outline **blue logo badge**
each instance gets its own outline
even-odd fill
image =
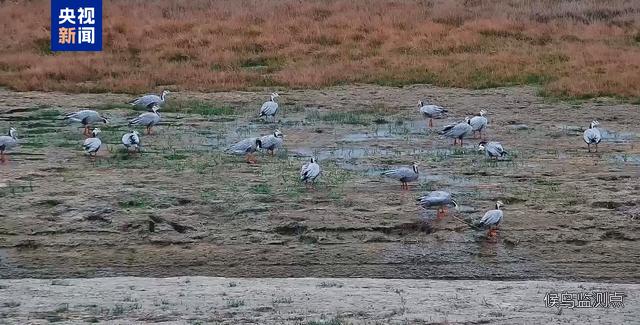
[[[102,0],[51,0],[51,51],[102,51]]]

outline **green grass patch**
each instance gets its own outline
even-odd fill
[[[353,125],[368,125],[372,122],[362,113],[356,112],[331,112],[322,114],[317,112],[311,112],[307,115],[307,119],[314,120],[318,120],[330,123],[346,124]]]
[[[145,208],[150,207],[151,203],[151,201],[147,198],[142,197],[140,198],[134,198],[127,200],[118,202],[118,205],[122,208],[128,209],[135,208]]]
[[[234,115],[236,110],[232,107],[204,101],[194,100],[189,100],[185,101],[179,100],[172,100],[166,102],[161,111],[162,112],[172,112],[192,114],[196,114],[209,117],[210,116],[217,116]]]
[[[267,184],[260,184],[253,186],[251,189],[253,193],[258,194],[262,194],[267,195],[272,193],[272,191],[269,185]]]

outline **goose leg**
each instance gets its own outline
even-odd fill
[[[257,162],[257,161],[254,155],[252,154],[248,155],[247,156],[247,162],[250,164],[256,164]]]
[[[4,151],[0,151],[0,161],[3,162],[5,161]]]
[[[590,147],[590,143],[588,143],[588,152],[590,153],[591,152]]]
[[[463,147],[463,138],[460,138],[460,147]]]
[[[598,152],[598,145],[596,142],[595,147],[595,152]]]
[[[433,127],[433,120],[431,117],[429,120],[429,127]]]

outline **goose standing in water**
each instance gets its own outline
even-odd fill
[[[5,157],[4,152],[18,145],[17,138],[17,132],[15,128],[11,128],[8,133],[7,135],[0,136],[0,161],[4,162],[5,161]]]
[[[585,131],[583,135],[584,142],[588,144],[588,151],[591,152],[590,146],[593,144],[595,145],[595,152],[599,151],[598,150],[598,143],[600,143],[602,138],[600,130],[595,127],[599,125],[599,123],[596,119],[590,123],[590,125],[589,129],[585,130]]]
[[[141,114],[137,117],[133,119],[129,122],[129,125],[140,125],[146,127],[146,134],[151,134],[152,127],[156,125],[160,122],[161,118],[160,114],[158,113],[159,107],[155,104],[150,104],[151,112],[146,112]]]
[[[122,136],[122,142],[128,153],[130,148],[133,148],[135,151],[140,152],[140,142],[139,133],[134,130],[127,133]]]
[[[470,121],[469,117],[465,117],[465,122],[461,122],[456,124],[451,124],[444,127],[439,133],[447,137],[454,139],[454,145],[456,145],[459,139],[461,148],[463,144],[463,138],[471,133],[472,133],[473,129],[471,125],[470,126]]]
[[[244,155],[246,159],[247,163],[255,164],[257,161],[254,155],[253,155],[256,150],[262,147],[262,144],[260,138],[249,138],[238,142],[229,147],[225,152],[236,155]]]
[[[309,162],[305,163],[301,168],[300,173],[300,180],[305,183],[306,187],[310,181],[312,185],[315,184],[315,181],[319,176],[321,172],[321,169],[315,158],[311,158]]]
[[[489,227],[488,237],[494,237],[496,234],[496,229],[499,225],[503,218],[503,212],[501,209],[504,205],[502,201],[496,201],[496,208],[492,210],[487,211],[480,221],[476,226],[483,228]]]
[[[89,126],[97,123],[101,123],[108,124],[108,119],[102,116],[95,111],[91,110],[83,110],[76,112],[67,114],[64,119],[66,119],[83,124],[84,128],[83,135],[87,136],[92,135],[90,131]]]
[[[491,159],[496,158],[496,160],[501,157],[508,154],[503,148],[501,144],[498,142],[491,142],[481,141],[478,146],[478,151],[484,151],[487,157]]]
[[[142,96],[136,99],[129,103],[130,105],[140,107],[145,107],[150,108],[150,105],[156,105],[159,107],[163,105],[165,103],[166,95],[170,93],[170,91],[166,90],[164,90],[161,94],[161,96],[156,95],[154,94],[150,94]]]
[[[98,135],[101,131],[99,128],[95,128],[92,132],[92,137],[85,139],[84,143],[83,144],[83,149],[84,149],[86,154],[87,154],[91,157],[95,157],[102,144],[101,140],[97,137]]]
[[[457,210],[458,206],[456,201],[452,199],[451,193],[444,191],[433,191],[425,195],[422,196],[417,199],[422,207],[427,208],[434,207],[438,207],[436,217],[440,218],[447,214],[447,206],[453,205]]]
[[[408,182],[412,182],[417,180],[419,176],[418,165],[420,165],[416,162],[414,162],[411,168],[403,167],[396,169],[386,171],[381,174],[384,176],[386,176],[401,182],[401,188],[404,190],[409,190]]]
[[[270,96],[270,100],[263,103],[259,115],[259,117],[263,117],[268,118],[270,117],[275,119],[275,116],[278,110],[279,106],[275,99],[279,97],[278,93],[273,92]]]
[[[278,130],[276,129],[273,134],[268,135],[260,137],[261,143],[262,143],[261,148],[267,150],[269,154],[274,155],[274,150],[277,149],[281,148],[283,144],[283,139],[284,135]]]
[[[442,107],[437,105],[424,104],[421,100],[418,103],[419,110],[425,118],[429,118],[429,122],[428,125],[429,127],[433,127],[433,119],[436,118],[440,118],[444,116],[448,111]]]
[[[481,110],[478,116],[474,116],[474,117],[470,119],[469,123],[472,127],[474,137],[475,139],[475,135],[477,131],[478,133],[480,138],[482,138],[482,131],[486,128],[488,121],[486,117],[485,118],[486,111],[485,110]]]

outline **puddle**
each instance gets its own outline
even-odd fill
[[[392,134],[389,130],[375,130],[377,131],[362,133],[354,133],[346,135],[341,141],[350,142],[356,142],[376,140],[391,140],[396,139],[396,136]]]
[[[600,132],[601,132],[602,140],[604,141],[616,143],[628,143],[637,138],[637,135],[633,133],[629,132],[618,132],[607,130],[608,129],[599,128]]]
[[[611,160],[615,162],[628,164],[635,165],[640,165],[640,155],[636,154],[616,154],[611,157]]]

